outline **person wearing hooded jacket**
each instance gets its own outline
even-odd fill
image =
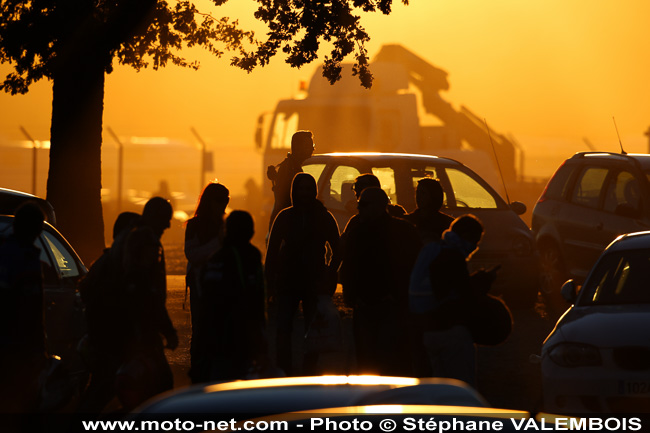
[[[477,250],[484,231],[483,226],[479,219],[472,215],[463,215],[454,220],[450,228],[443,233],[441,250],[429,266],[432,295],[435,307],[428,315],[428,323],[423,336],[423,342],[431,364],[433,376],[452,378],[462,380],[471,385],[476,387],[476,350],[469,326],[472,304],[478,296],[486,294],[496,277],[496,268],[488,271],[480,270],[470,275],[467,263]]]
[[[338,267],[340,262],[339,241],[339,229],[334,217],[317,198],[317,187],[315,179],[309,174],[300,172],[294,177],[291,190],[292,206],[281,211],[276,218],[271,229],[267,251],[265,269],[268,290],[276,309],[277,332],[276,342],[277,365],[288,375],[293,374],[292,361],[291,336],[293,319],[300,302],[302,306],[306,330],[315,315],[318,295],[332,296],[336,288]],[[308,352],[303,361],[303,374],[314,373],[318,360],[318,353]]]

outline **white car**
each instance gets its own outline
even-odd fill
[[[572,305],[558,321],[555,328],[543,344],[541,361],[544,411],[556,413],[614,413],[627,412],[646,413],[650,408],[650,232],[638,232],[620,236],[607,247],[596,263],[579,291],[573,280],[567,281],[562,288],[562,294]]]
[[[531,231],[519,216],[526,212],[526,206],[520,202],[507,203],[489,184],[468,167],[452,159],[427,155],[388,153],[333,153],[313,156],[304,162],[302,167],[304,171],[314,176],[318,184],[319,198],[336,219],[342,232],[350,218],[356,211],[356,200],[352,186],[356,177],[365,173],[371,173],[379,178],[381,185],[393,204],[401,205],[408,212],[415,210],[415,191],[418,181],[426,176],[439,179],[444,192],[443,212],[454,217],[470,213],[478,217],[485,225],[485,233],[478,251],[469,263],[471,270],[500,266],[497,279],[492,287],[492,294],[502,295],[510,307],[530,308],[536,303],[540,280],[539,267],[539,258]]]

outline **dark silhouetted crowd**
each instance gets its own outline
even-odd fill
[[[373,174],[362,174],[353,183],[358,213],[350,218],[341,235],[336,219],[319,200],[316,179],[301,170],[301,164],[314,150],[312,133],[301,130],[293,136],[292,151],[277,169],[269,168],[275,199],[265,259],[251,241],[255,230],[253,219],[247,211],[235,210],[226,215],[230,191],[222,184],[213,181],[204,188],[193,216],[186,224],[184,251],[188,261],[186,279],[189,290],[192,328],[190,379],[194,383],[288,375],[315,375],[327,372],[321,358],[325,352],[342,350],[341,319],[333,299],[340,283],[345,304],[354,312],[352,329],[355,365],[349,372],[398,376],[434,376],[456,378],[476,386],[475,344],[470,323],[475,299],[486,294],[496,275],[494,270],[470,275],[466,262],[477,249],[484,230],[480,220],[468,214],[455,219],[441,212],[444,193],[437,179],[420,179],[415,192],[417,209],[409,214],[399,205],[392,204]],[[172,206],[167,199],[155,196],[146,203],[141,215],[125,211],[114,221],[113,243],[94,264],[78,288],[85,306],[87,326],[87,360],[90,378],[79,405],[79,412],[99,414],[116,396],[126,412],[153,396],[173,388],[173,375],[165,355],[165,348],[173,350],[180,344],[166,307],[165,255],[160,239],[172,219]],[[33,244],[43,226],[43,216],[36,206],[26,206],[15,213],[14,232],[0,247],[0,289],[5,303],[0,318],[0,342],[4,356],[0,357],[3,375],[2,402],[19,411],[34,411],[38,406],[38,377],[46,358],[42,284],[38,249]],[[293,329],[296,317],[303,317],[304,350],[296,350]]]

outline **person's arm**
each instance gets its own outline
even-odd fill
[[[341,245],[339,232],[339,228],[335,218],[330,212],[327,212],[328,218],[326,218],[325,233],[325,239],[329,244],[332,252],[332,256],[329,264],[329,268],[335,272],[337,271],[341,262]]]

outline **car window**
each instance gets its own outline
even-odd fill
[[[576,165],[571,165],[563,164],[553,176],[549,182],[544,195],[546,198],[553,199],[562,199],[566,196],[569,185],[569,181]]]
[[[315,164],[307,164],[302,166],[302,168],[303,172],[307,173],[313,176],[317,183],[318,183],[320,177],[323,171],[326,166],[326,164],[322,163],[317,163],[319,164],[313,163]]]
[[[273,134],[271,137],[271,148],[276,149],[290,149],[292,136],[298,129],[298,113],[294,112],[278,112],[274,120]]]
[[[59,281],[58,274],[54,268],[51,260],[46,251],[46,249],[42,234],[35,242],[35,246],[40,250],[40,258],[44,286],[51,286],[58,285]],[[2,221],[4,222],[0,222],[0,245],[13,231],[12,224]]]
[[[600,262],[582,291],[578,305],[598,305],[621,304],[650,303],[650,292],[647,288],[647,283],[650,279],[650,249],[637,249],[608,254]]]
[[[381,187],[386,193],[389,196],[391,203],[396,204],[397,202],[396,186],[395,179],[395,173],[393,169],[389,167],[372,167],[372,173],[379,179]]]
[[[59,273],[52,261],[51,255],[48,255],[46,251],[49,250],[43,234],[36,240],[35,244],[40,250],[40,259],[44,286],[55,286],[59,285]]]
[[[452,187],[453,192],[455,199],[455,206],[450,202],[448,207],[486,208],[497,208],[497,202],[493,195],[475,180],[466,173],[457,169],[447,167],[446,172]]]
[[[587,167],[581,173],[572,193],[571,202],[576,204],[594,208],[598,208],[600,195],[604,182],[608,173],[608,169],[601,167]]]
[[[621,213],[626,212],[636,212],[640,211],[641,201],[640,187],[638,181],[633,174],[627,171],[620,171],[609,181],[607,186],[604,206],[604,210],[611,212]]]
[[[78,277],[80,273],[76,263],[72,255],[59,240],[50,233],[45,230],[43,233],[46,244],[52,255],[56,267],[62,278]]]
[[[329,208],[330,206],[335,208],[340,209],[344,206],[347,201],[352,200],[356,201],[353,189],[352,188],[355,178],[361,174],[357,168],[350,166],[340,165],[334,170],[330,179],[329,194],[323,197],[324,204]]]

